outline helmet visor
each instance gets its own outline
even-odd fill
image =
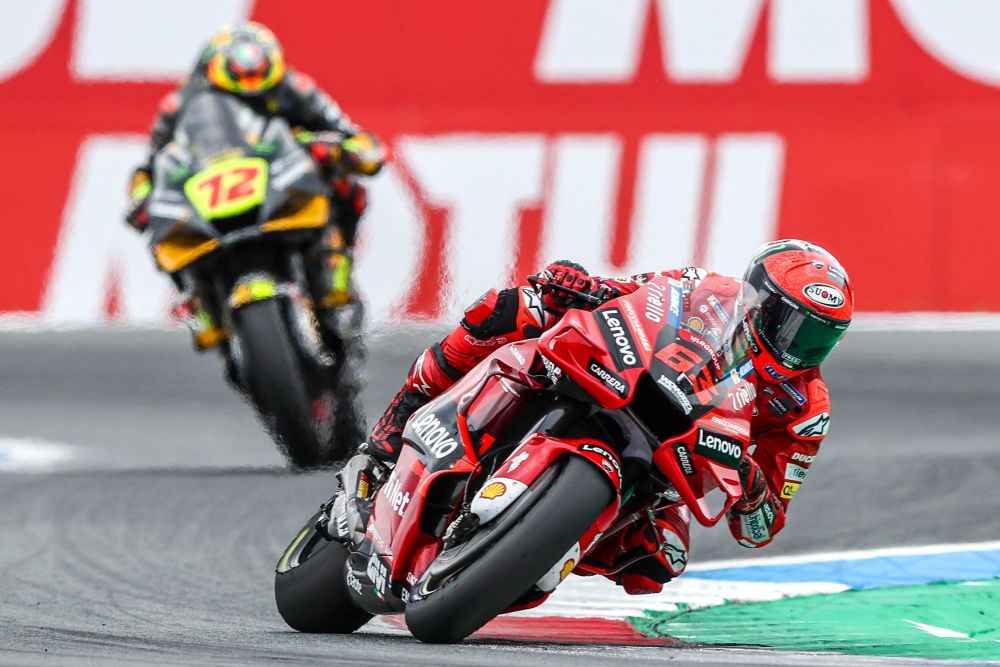
[[[777,295],[768,295],[755,316],[755,328],[762,341],[779,362],[787,368],[794,370],[803,370],[815,367],[822,363],[846,332],[848,323],[830,323],[805,310],[793,307],[784,299]]]

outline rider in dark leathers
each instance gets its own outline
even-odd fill
[[[360,219],[366,208],[366,191],[353,174],[375,175],[384,162],[384,151],[377,139],[353,123],[333,100],[316,85],[312,78],[286,65],[281,47],[269,29],[255,22],[221,28],[208,43],[187,80],[163,99],[152,128],[150,149],[146,161],[133,171],[130,189],[131,206],[125,219],[140,232],[148,223],[147,202],[152,189],[154,161],[157,152],[173,140],[177,121],[187,101],[202,91],[218,90],[234,94],[261,114],[282,117],[295,129],[300,142],[308,147],[314,158],[332,177],[331,218],[322,240],[307,258],[310,282],[320,324],[338,336],[344,319],[337,311],[358,301],[351,282],[352,255]],[[218,333],[210,328],[196,335],[195,345],[202,349],[218,339]],[[196,300],[190,305],[203,322],[212,320]]]

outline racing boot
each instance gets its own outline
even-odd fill
[[[412,414],[431,400],[430,396],[414,390],[405,385],[397,393],[383,415],[375,425],[370,435],[368,452],[373,457],[384,463],[395,463],[400,453],[402,445],[402,433],[406,423]]]
[[[372,503],[378,491],[388,478],[402,447],[402,431],[410,416],[430,400],[430,396],[410,389],[405,385],[397,394],[371,433],[369,442],[361,444],[356,455],[349,459],[338,474],[339,490],[324,510],[317,527],[331,539],[350,540],[356,544],[363,540]]]
[[[338,541],[348,541],[355,545],[360,545],[365,538],[366,526],[377,491],[388,478],[392,467],[368,455],[368,443],[362,443],[356,455],[350,458],[338,473],[339,489],[330,502],[323,506],[321,515],[316,527],[329,538]]]
[[[336,309],[355,302],[358,296],[352,285],[353,257],[352,251],[358,216],[353,216],[345,221],[345,215],[339,214],[334,218],[338,221],[329,225],[325,231],[317,249],[320,261],[319,273],[316,286],[318,309]]]
[[[352,282],[353,259],[351,245],[347,243],[341,225],[331,223],[308,257],[307,271],[315,304],[317,318],[326,344],[335,352],[344,343],[359,340],[364,322],[364,307],[359,295]]]
[[[224,330],[217,324],[216,320],[209,311],[203,306],[202,299],[196,294],[187,293],[181,296],[179,300],[173,305],[170,311],[173,318],[183,323],[191,330],[195,347],[200,353],[216,346],[227,338]]]

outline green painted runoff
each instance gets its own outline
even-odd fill
[[[856,655],[959,660],[1000,660],[1000,578],[981,581],[942,583],[796,597],[761,603],[731,603],[720,606],[669,612],[647,612],[645,617],[628,619],[639,631],[651,636],[669,636],[685,642],[718,645],[764,646],[780,650],[833,652]]]

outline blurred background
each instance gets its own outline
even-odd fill
[[[158,101],[189,73],[206,38],[222,23],[253,17],[274,29],[292,65],[315,78],[357,122],[383,136],[394,152],[391,167],[373,183],[372,204],[364,231],[361,276],[375,320],[438,320],[488,287],[523,275],[554,256],[575,258],[595,273],[614,274],[695,263],[739,273],[750,251],[771,237],[803,237],[830,248],[851,272],[862,312],[1000,311],[992,246],[999,244],[1000,112],[1000,4],[986,0],[744,0],[696,2],[692,0],[531,0],[478,3],[474,12],[462,0],[344,2],[252,0],[43,0],[5,5],[13,16],[0,27],[0,213],[0,243],[9,255],[0,266],[0,308],[46,324],[163,323],[168,295],[139,239],[121,224],[129,169],[142,159]]]
[[[292,66],[314,78],[354,120],[387,141],[392,161],[370,184],[371,205],[362,225],[357,280],[368,301],[372,331],[365,398],[369,420],[380,413],[415,354],[438,337],[466,304],[488,288],[514,282],[551,259],[570,258],[605,276],[696,264],[739,276],[752,250],[770,239],[800,236],[837,254],[853,278],[859,312],[852,332],[825,366],[833,397],[833,433],[771,554],[994,539],[1000,465],[994,426],[1000,373],[1000,2],[985,0],[326,0],[37,0],[0,2],[0,341],[0,472],[0,526],[6,537],[0,560],[18,579],[0,609],[16,641],[45,643],[23,628],[46,624],[78,632],[146,633],[153,644],[162,624],[184,637],[189,617],[215,620],[220,599],[231,622],[216,638],[281,629],[269,601],[270,567],[299,522],[333,490],[329,475],[292,476],[247,406],[226,387],[215,355],[195,356],[187,332],[168,322],[169,280],[156,272],[143,240],[123,224],[129,171],[144,158],[156,106],[190,71],[206,39],[222,24],[253,18],[275,31]],[[722,528],[695,537],[694,559],[746,556]],[[97,621],[84,613],[112,596],[119,606]],[[186,567],[209,567],[212,584],[193,579]],[[232,567],[229,538],[241,542],[238,567]],[[102,563],[107,552],[118,553],[117,573]],[[152,576],[174,595],[156,598]],[[215,556],[207,565],[195,555],[204,548]]]

